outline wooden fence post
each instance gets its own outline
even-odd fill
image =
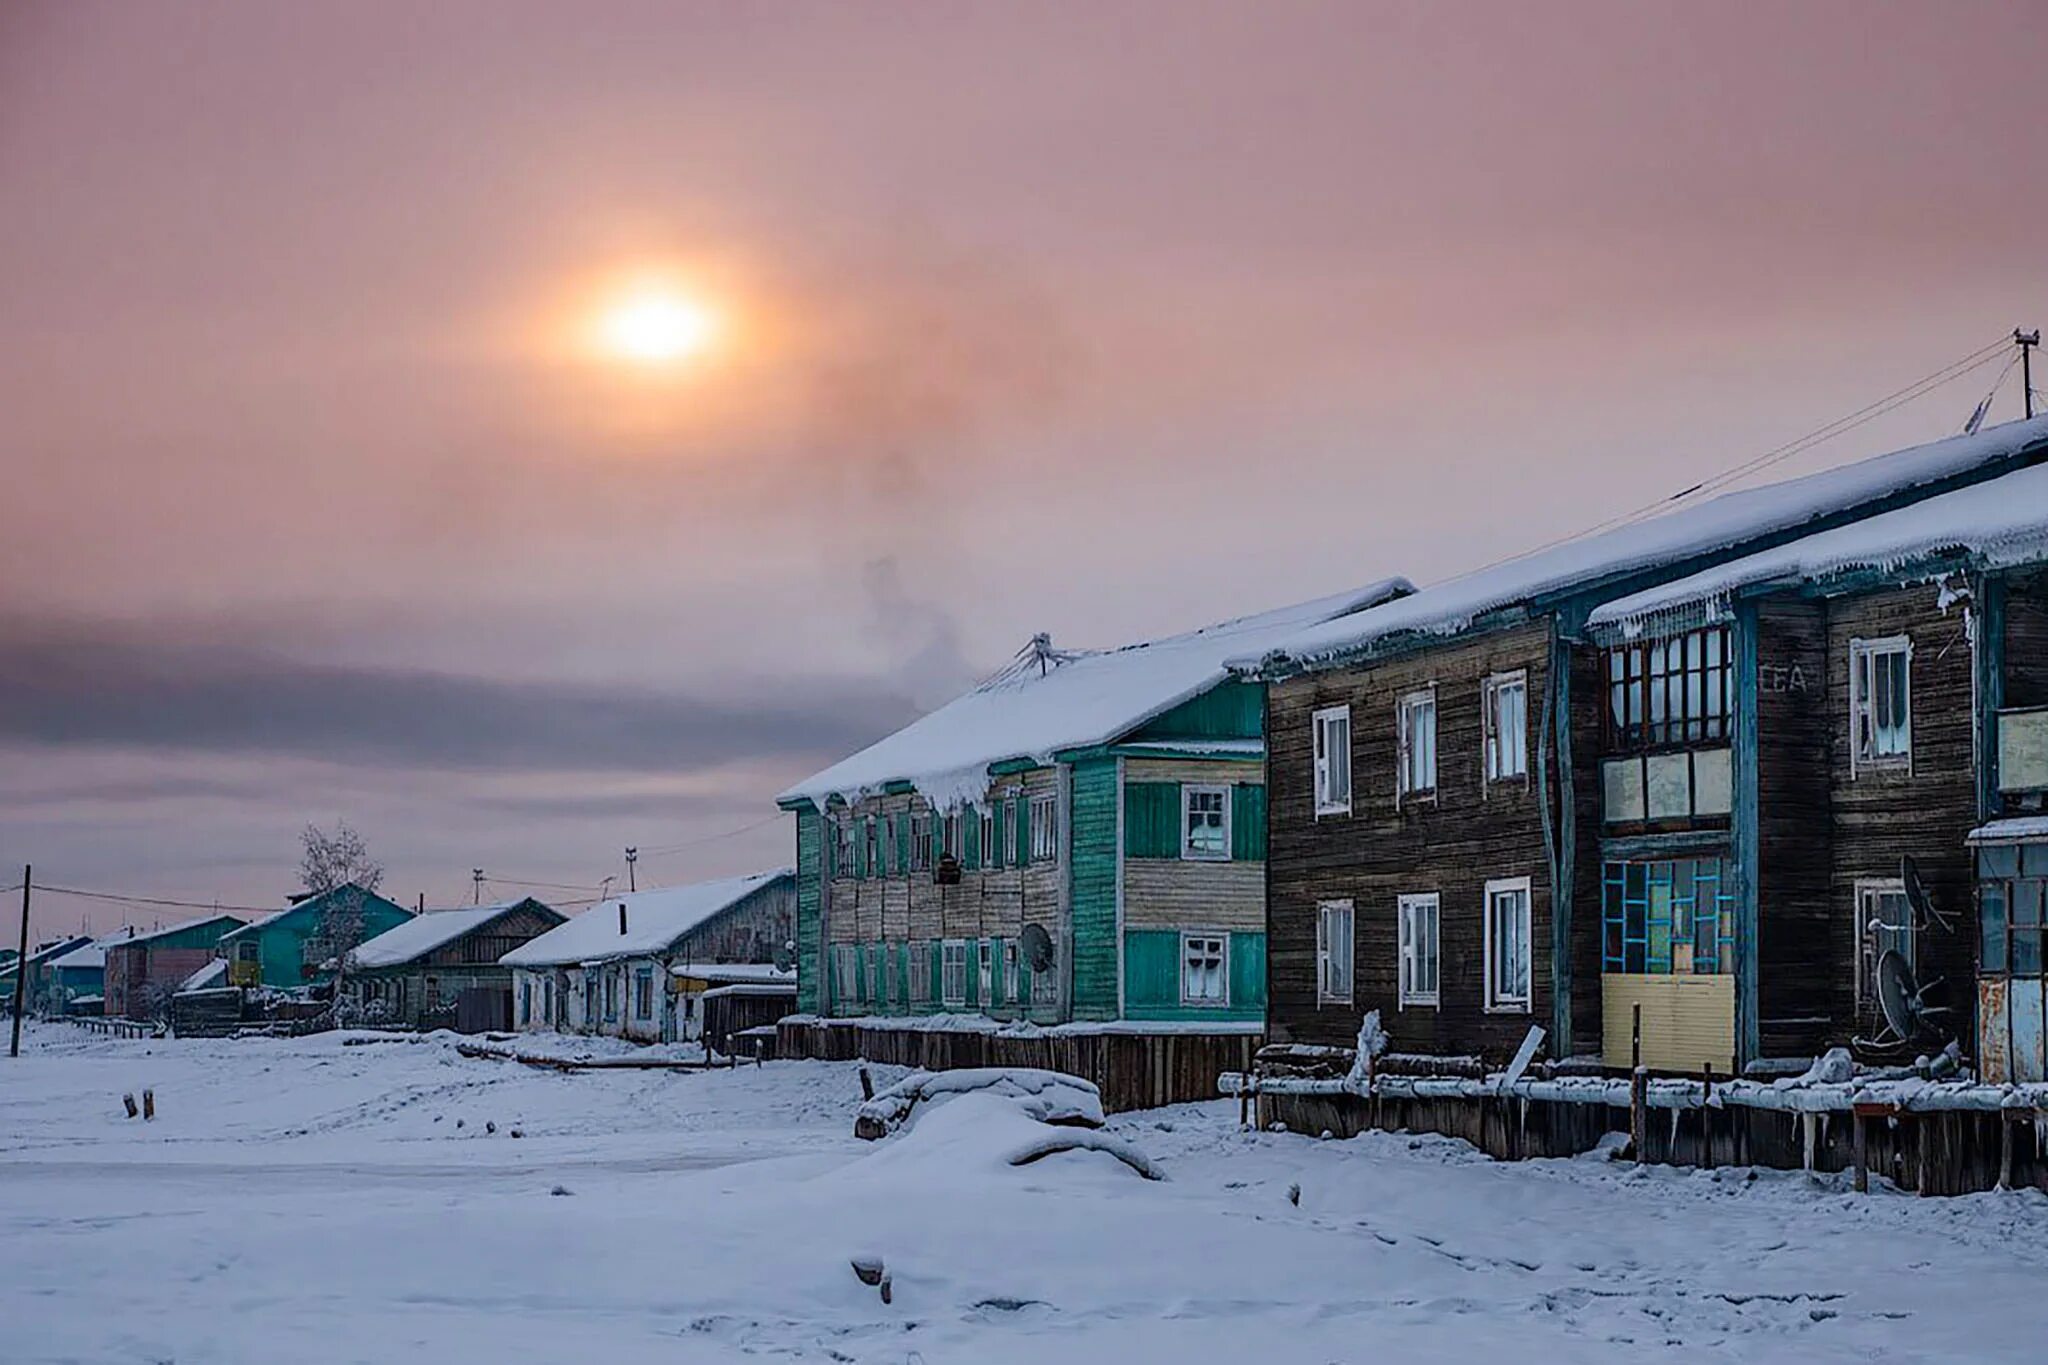
[[[2014,1137],[2012,1115],[2002,1108],[1999,1112],[2000,1156],[1997,1190],[2006,1191],[2011,1189],[2012,1164]]]
[[[1852,1109],[1853,1188],[1857,1193],[1868,1193],[1868,1180],[1867,1119],[1860,1105]]]
[[[1701,1153],[1700,1164],[1705,1169],[1713,1170],[1715,1163],[1712,1147],[1712,1125],[1711,1121],[1714,1067],[1709,1061],[1704,1067],[1703,1078],[1703,1092],[1701,1112]]]
[[[1634,1068],[1631,1079],[1630,1098],[1631,1124],[1631,1145],[1634,1158],[1639,1165],[1647,1162],[1647,1095],[1649,1079],[1647,1068],[1638,1065]]]

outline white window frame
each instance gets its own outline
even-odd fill
[[[1912,639],[1905,634],[1872,639],[1852,638],[1849,642],[1848,670],[1849,740],[1852,778],[1864,770],[1913,772],[1913,734]],[[1871,753],[1865,753],[1862,734],[1864,722],[1874,704],[1875,666],[1878,659],[1897,653],[1905,656],[1901,675],[1905,681],[1904,750],[1885,754],[1875,753],[1875,732],[1873,723]]]
[[[943,1004],[950,1007],[958,1006],[965,1007],[968,976],[967,942],[958,938],[942,941],[941,998]],[[955,984],[957,972],[957,990]]]
[[[858,959],[858,945],[847,943],[833,944],[835,985],[837,993],[833,1002],[835,1007],[858,1003],[860,975]]]
[[[631,985],[632,992],[633,1016],[638,1021],[646,1022],[655,1020],[657,1012],[654,984],[654,971],[652,967],[639,967],[634,969]],[[643,987],[645,995],[644,1002],[642,997]]]
[[[1181,856],[1183,860],[1204,861],[1230,861],[1233,835],[1231,789],[1228,785],[1208,784],[1183,784],[1181,788]],[[1220,807],[1219,828],[1221,836],[1221,846],[1219,851],[1197,851],[1192,841],[1190,819],[1194,798],[1198,795],[1216,797]]]
[[[1437,791],[1438,761],[1437,691],[1435,684],[1402,694],[1397,704],[1397,805],[1412,801],[1434,800]],[[1411,716],[1427,711],[1429,719],[1428,768],[1426,786],[1418,780],[1422,775],[1416,769],[1418,761],[1413,751],[1415,736],[1411,731]]]
[[[964,855],[963,840],[963,820],[961,811],[951,811],[944,815],[940,828],[940,843],[942,855],[953,859],[956,863],[961,861]]]
[[[852,879],[855,875],[855,856],[856,844],[855,817],[846,812],[834,820],[835,842],[833,873],[835,879]]]
[[[912,813],[909,840],[910,872],[929,871],[934,864],[935,851],[934,816],[931,811]]]
[[[930,976],[929,946],[926,940],[913,940],[910,945],[910,975],[908,1004],[929,1004]]]
[[[997,815],[995,805],[991,804],[978,810],[981,832],[979,854],[979,865],[982,870],[993,870],[998,866],[1000,850],[997,844],[1001,822]]]
[[[1421,1006],[1438,1007],[1440,998],[1441,951],[1441,898],[1439,892],[1403,894],[1397,897],[1398,999],[1400,1007]]]
[[[1525,877],[1488,880],[1485,885],[1483,902],[1482,953],[1484,968],[1484,1010],[1489,1013],[1527,1014],[1532,1012],[1536,969],[1536,948],[1533,938],[1533,901],[1532,878]],[[1515,893],[1520,895],[1521,934],[1527,961],[1528,980],[1526,994],[1519,997],[1502,992],[1495,978],[1496,897]]]
[[[1485,681],[1482,692],[1484,777],[1486,783],[1527,782],[1529,776],[1528,707],[1528,686],[1526,669],[1492,674]],[[1506,735],[1501,723],[1500,698],[1512,691],[1520,694],[1520,723],[1513,754],[1518,766],[1511,770],[1505,766],[1509,755],[1503,742]]]
[[[1186,1007],[1210,1009],[1228,1009],[1230,1001],[1230,936],[1226,931],[1183,931],[1180,936],[1180,1003]],[[1196,944],[1200,945],[1205,961],[1213,958],[1219,994],[1214,996],[1192,994],[1190,990],[1190,960]]]
[[[992,1006],[995,981],[995,941],[990,939],[975,940],[976,982],[979,990],[978,999],[979,1008],[986,1010]]]
[[[1312,747],[1313,787],[1316,818],[1351,813],[1353,788],[1351,708],[1347,704],[1316,709],[1312,715]],[[1330,730],[1332,722],[1342,722],[1344,737],[1341,756],[1331,751]],[[1342,793],[1336,790],[1336,780],[1341,775]]]
[[[1355,903],[1351,898],[1318,901],[1316,918],[1317,990],[1318,1005],[1352,1004],[1355,994],[1355,948],[1356,944]],[[1344,979],[1341,994],[1332,985],[1332,966],[1341,959]],[[1340,916],[1345,931],[1340,936],[1332,933],[1332,920]]]
[[[1031,833],[1030,860],[1035,863],[1056,861],[1059,841],[1057,795],[1048,793],[1030,797],[1029,814]]]
[[[1855,916],[1855,997],[1859,1007],[1875,1002],[1875,982],[1868,977],[1882,953],[1870,952],[1866,968],[1866,943],[1872,936],[1871,926],[1878,913],[1877,901],[1880,897],[1895,896],[1902,902],[1905,923],[1885,926],[1905,940],[1908,965],[1917,967],[1917,943],[1910,903],[1905,903],[1905,886],[1902,878],[1881,879],[1857,879],[1853,885]]]
[[[1014,939],[1004,940],[1002,954],[1002,965],[1005,987],[1005,1003],[1014,1007],[1020,1004],[1021,988],[1020,955],[1018,941]]]

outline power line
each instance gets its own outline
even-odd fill
[[[489,884],[516,887],[598,892],[602,890],[602,883],[586,884],[567,884],[531,879],[517,879],[488,875],[483,880]]]
[[[277,910],[279,906],[256,906],[225,904],[217,901],[197,902],[169,898],[141,896],[93,891],[34,883],[31,888],[37,892],[70,896],[106,902],[162,907],[267,914]]]
[[[644,848],[639,850],[640,857],[660,857],[717,842],[755,831],[782,819],[783,813],[778,811],[759,820],[738,828],[660,848]]]

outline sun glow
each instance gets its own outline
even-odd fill
[[[647,366],[671,365],[699,355],[714,342],[719,329],[717,316],[700,302],[666,285],[648,284],[637,286],[611,303],[598,318],[597,336],[602,349],[616,358]]]

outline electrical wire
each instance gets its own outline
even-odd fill
[[[265,906],[236,905],[218,902],[196,902],[176,899],[101,892],[31,882],[31,890],[35,892],[76,897],[107,902],[173,908],[186,908],[226,912],[271,913],[281,908],[275,905]]]
[[[728,831],[658,848],[641,848],[638,857],[643,860],[653,857],[661,857],[714,843],[758,830],[783,818],[784,812],[778,811],[754,822]]]

